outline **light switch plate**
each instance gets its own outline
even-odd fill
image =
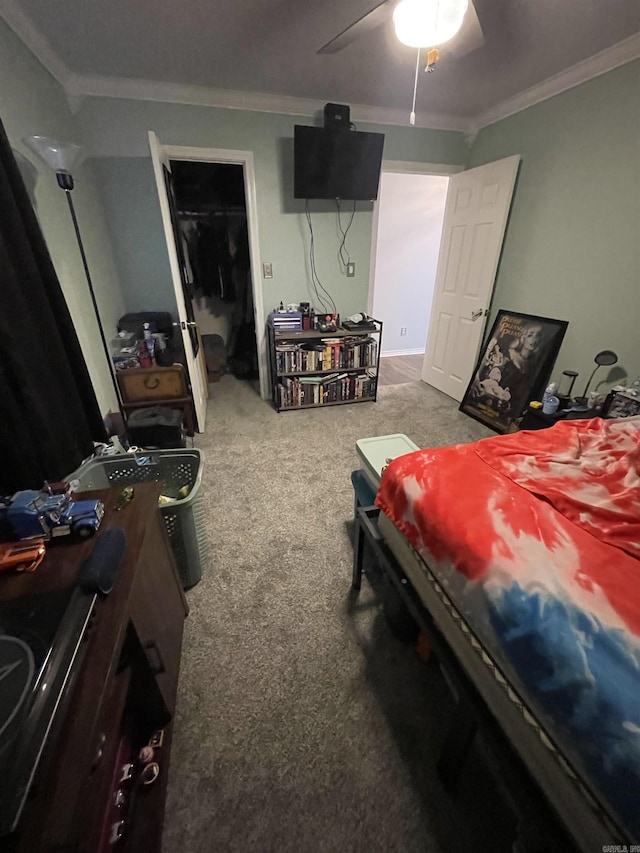
[[[273,274],[272,263],[268,262],[263,262],[263,276],[265,279],[269,279],[273,278]]]
[[[346,273],[347,277],[354,277],[355,275],[355,262],[349,262],[347,265],[346,269]]]

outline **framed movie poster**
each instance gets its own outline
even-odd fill
[[[514,429],[531,400],[540,400],[568,325],[567,321],[563,321],[531,315],[500,310],[495,320],[460,406],[460,410],[500,433],[506,433]]]

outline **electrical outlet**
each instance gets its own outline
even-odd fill
[[[406,336],[407,332],[407,327],[401,327],[400,331],[400,335],[402,336]]]
[[[354,277],[355,275],[355,262],[349,262],[347,265],[346,269],[346,273],[347,277]]]
[[[273,274],[272,263],[268,262],[263,262],[263,277],[266,279],[273,279]]]

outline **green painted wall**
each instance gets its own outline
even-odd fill
[[[176,317],[176,306],[160,210],[157,200],[157,190],[150,158],[93,158],[92,165],[112,235],[115,258],[124,287],[127,311],[169,311]]]
[[[593,366],[593,356],[601,349],[614,349],[620,357],[619,365],[634,379],[640,372],[640,61],[635,61],[482,130],[470,151],[470,167],[520,153],[522,161],[494,296],[493,313],[503,308],[569,320],[569,326],[553,376],[568,368],[581,371],[575,390],[580,393]],[[607,378],[607,368],[600,368],[601,379]]]
[[[254,156],[261,260],[273,263],[273,280],[262,280],[265,313],[282,302],[318,301],[312,289],[308,258],[309,236],[303,202],[293,200],[293,128],[296,123],[311,124],[310,118],[265,113],[117,99],[87,98],[77,116],[85,142],[95,156],[94,168],[97,172],[130,309],[165,309],[174,306],[166,249],[147,142],[148,130],[154,130],[163,144],[253,151]],[[337,256],[339,244],[335,205],[327,202],[311,202],[318,275],[344,316],[367,308],[372,225],[372,205],[360,202],[348,239],[349,252],[356,265],[356,276],[348,279],[341,271]],[[454,164],[463,163],[468,153],[462,134],[401,127],[366,125],[367,129],[385,132],[385,159]],[[139,258],[131,257],[139,249]]]
[[[265,313],[281,301],[317,301],[311,286],[308,255],[309,237],[303,205],[292,198],[293,125],[311,122],[310,118],[124,99],[86,98],[76,116],[72,115],[61,88],[3,23],[0,21],[0,91],[3,121],[11,140],[35,182],[35,205],[82,343],[103,411],[113,403],[66,205],[53,176],[20,141],[25,135],[37,133],[76,139],[85,145],[92,159],[77,169],[74,195],[105,324],[110,328],[125,310],[176,310],[146,134],[153,129],[164,144],[253,151],[255,163],[261,260],[273,263],[274,279],[262,282]],[[556,368],[577,368],[585,379],[598,349],[614,348],[631,379],[640,372],[637,342],[640,317],[640,64],[638,60],[482,130],[469,152],[461,134],[402,127],[367,125],[386,134],[385,159],[473,166],[518,153],[522,162],[494,295],[493,312],[504,308],[568,319],[570,326]],[[328,203],[312,202],[317,269],[343,316],[366,307],[372,224],[372,206],[360,203],[347,245],[357,270],[356,278],[346,279],[336,259],[339,242],[335,209]]]
[[[99,334],[64,193],[58,188],[55,175],[23,142],[25,136],[40,135],[75,141],[77,134],[74,119],[62,88],[24,46],[4,22],[0,19],[0,116],[32,196],[37,214],[82,346],[101,410],[104,414],[117,407],[109,371],[99,339]],[[89,165],[81,164],[74,172],[76,186],[73,196],[104,325],[115,334],[115,321],[123,312],[124,304],[117,271],[111,251],[100,199],[95,189],[92,171]]]

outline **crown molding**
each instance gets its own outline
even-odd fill
[[[322,111],[325,104],[330,98],[322,100],[192,85],[174,84],[141,79],[83,75],[72,73],[67,81],[67,90],[70,95],[79,96],[118,98],[273,113],[300,116],[313,116]],[[352,121],[357,122],[392,125],[409,125],[409,115],[407,110],[352,104],[350,108]],[[446,114],[430,114],[417,118],[416,126],[421,128],[454,131],[465,131],[469,124],[466,119]]]
[[[69,69],[46,39],[37,28],[31,19],[18,5],[14,0],[0,0],[0,15],[11,29],[45,68],[60,84],[66,91],[68,81],[72,75]]]
[[[108,97],[275,113],[300,116],[313,116],[322,111],[324,105],[331,97],[321,100],[159,82],[129,78],[116,78],[72,73],[50,44],[15,0],[0,0],[0,15],[31,52],[60,84],[66,92],[72,111],[76,112],[85,97]],[[438,114],[417,115],[415,126],[420,128],[463,132],[468,142],[473,140],[480,129],[532,106],[640,57],[640,32],[473,117]],[[350,106],[353,121],[377,124],[409,126],[407,110],[355,104]]]
[[[640,32],[574,65],[562,72],[549,78],[541,83],[508,99],[478,115],[472,123],[475,132],[482,128],[508,117],[608,72],[640,57]]]
[[[119,98],[254,111],[311,117],[320,112],[331,97],[320,100],[190,85],[175,84],[131,78],[117,78],[98,75],[88,75],[71,72],[25,12],[12,0],[0,0],[0,15],[31,52],[62,86],[66,93],[72,112],[76,112],[86,96]],[[408,114],[406,110],[365,105],[351,105],[352,121],[377,124],[408,126]],[[416,128],[466,132],[470,124],[467,119],[445,114],[428,114],[416,117]]]
[[[351,105],[351,121],[361,121],[367,123],[405,126],[410,128],[409,119],[409,110],[405,109],[373,107],[361,105]],[[466,132],[469,126],[469,120],[464,117],[440,113],[427,113],[423,115],[416,113],[415,127],[445,131]]]

